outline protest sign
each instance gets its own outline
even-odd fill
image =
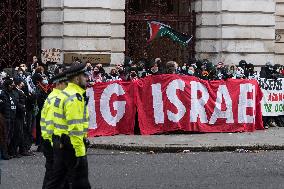
[[[42,62],[46,64],[48,62],[54,62],[59,63],[61,60],[61,50],[56,48],[53,48],[49,49],[42,49],[42,55],[41,53]]]
[[[262,115],[265,116],[277,116],[284,115],[284,80],[283,78],[275,79],[266,79],[262,78],[258,80],[260,86],[263,94],[263,98],[261,102],[262,106]]]
[[[111,61],[111,55],[109,54],[88,54],[70,53],[65,53],[64,56],[64,63],[68,64],[72,63],[77,60],[79,60],[85,63],[88,62],[92,63],[93,64],[109,64]]]

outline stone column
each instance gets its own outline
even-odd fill
[[[111,52],[112,52],[111,56],[112,64],[123,63],[124,60],[125,44],[125,0],[112,0],[111,3]]]
[[[124,41],[125,31],[124,27],[125,19],[124,11],[125,5],[125,0],[116,0],[115,2],[111,0],[43,0],[42,6],[43,8],[42,17],[42,48],[58,48],[62,49],[63,53],[99,54],[111,54],[111,64],[120,63],[124,60],[125,43]]]
[[[42,37],[41,43],[42,49],[54,48],[58,48],[62,49],[63,45],[63,0],[42,0],[41,3],[42,8],[41,19],[42,24],[41,31],[41,39]]]
[[[279,64],[284,64],[284,0],[276,0],[276,31],[275,56],[275,62]]]
[[[196,46],[197,58],[206,58],[215,62],[222,61],[228,64],[232,63],[236,64],[243,59],[253,63],[256,65],[263,65],[268,61],[274,61],[275,17],[275,4],[274,0],[197,0],[195,3],[195,7],[197,14],[197,27],[196,38],[197,36]]]
[[[110,4],[110,0],[106,0],[102,1],[98,0],[64,0],[63,19],[63,25],[64,29],[63,36],[63,49],[64,53],[68,53],[97,54],[103,53],[104,54],[111,54],[111,46],[110,41],[111,33],[111,29],[110,25],[111,21]]]

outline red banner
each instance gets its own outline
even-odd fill
[[[90,110],[92,124],[90,128],[89,136],[105,136],[119,134],[133,134],[136,110],[137,105],[139,124],[141,134],[145,135],[175,131],[212,132],[236,132],[253,131],[259,129],[263,129],[261,106],[262,93],[256,80],[238,80],[230,79],[226,81],[205,81],[194,77],[175,75],[159,75],[157,76],[151,76],[132,82],[117,82],[97,84],[94,87],[94,94],[93,109]]]
[[[205,132],[232,132],[253,131],[257,129],[263,129],[261,109],[260,102],[262,98],[262,93],[256,80],[236,80],[230,79],[226,81],[209,81],[201,80],[195,77],[172,75],[161,75],[149,77],[138,81],[137,90],[137,102],[139,121],[139,126],[142,134],[153,134],[180,130],[184,131]]]
[[[89,126],[89,136],[107,136],[119,134],[134,134],[134,125],[135,121],[136,107],[134,103],[134,83],[130,82],[113,82],[109,83],[104,83],[96,84],[93,88],[94,95],[93,98],[89,95],[91,100],[90,104],[89,109],[93,107],[94,111],[90,110],[90,117],[92,125]]]

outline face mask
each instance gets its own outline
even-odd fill
[[[158,72],[158,68],[151,68],[151,72],[153,73],[157,73]]]
[[[194,73],[193,70],[188,70],[188,74],[191,75],[195,74]]]
[[[46,85],[48,84],[48,81],[45,79],[41,82]]]

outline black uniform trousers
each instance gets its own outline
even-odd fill
[[[14,119],[10,119],[12,120],[7,120],[6,123],[7,123],[6,125],[7,131],[6,129],[7,133],[5,134],[7,134],[6,139],[7,137],[8,148],[8,152],[10,156],[14,156],[16,155],[15,142],[16,141],[13,141],[15,133],[15,124]]]
[[[40,146],[41,144],[41,128],[40,124],[41,116],[41,112],[39,112],[36,116],[36,140],[35,142],[37,146]]]
[[[32,131],[35,120],[35,116],[33,111],[29,110],[26,113],[26,118],[25,116],[26,122],[26,124],[24,124],[23,134],[24,136],[24,145],[26,150],[29,151],[31,147],[33,142],[33,138]]]
[[[2,155],[2,157],[8,157],[8,138],[6,122],[4,117],[0,114],[0,152],[1,150],[0,154]],[[1,156],[0,158],[1,159]]]
[[[68,143],[62,142],[61,138],[54,136],[53,139],[54,159],[53,168],[53,172],[52,176],[50,180],[46,185],[46,189],[89,189],[91,188],[88,177],[88,162],[86,156],[77,158],[75,155],[75,151],[71,145],[70,138]]]
[[[20,116],[17,116],[14,125],[14,127],[12,139],[10,145],[11,150],[12,154],[13,155],[17,155],[18,153],[22,153],[23,149],[23,134],[24,122],[24,118]],[[18,150],[19,147],[19,152]]]
[[[53,164],[54,160],[53,155],[53,149],[51,144],[50,141],[46,140],[42,140],[42,146],[43,154],[46,159],[46,161],[45,166],[46,170],[43,183],[42,189],[45,189],[47,184],[50,180],[52,177],[53,171],[52,173],[53,168]]]

